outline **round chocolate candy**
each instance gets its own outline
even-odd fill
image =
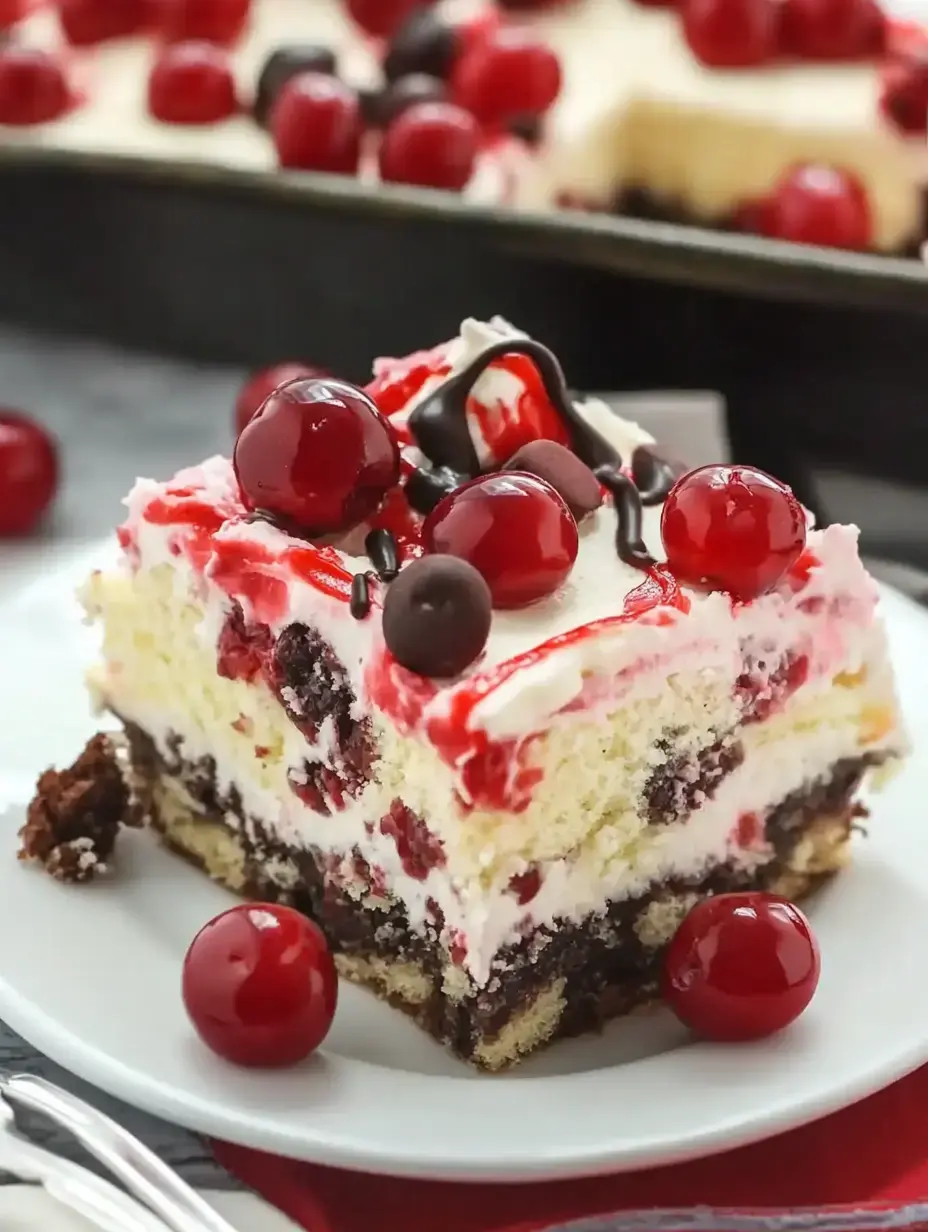
[[[385,128],[411,105],[424,102],[444,102],[447,98],[447,89],[444,82],[438,78],[422,73],[414,73],[390,83],[374,97],[365,113],[365,118],[372,127]]]
[[[312,72],[335,76],[337,69],[335,53],[327,46],[312,44],[297,44],[279,47],[270,53],[262,68],[258,79],[253,106],[253,115],[260,125],[266,124],[269,113],[281,89],[293,76],[303,72]]]
[[[383,606],[383,633],[388,650],[402,666],[422,677],[449,678],[459,675],[477,659],[486,645],[492,618],[491,594],[487,583],[474,567],[461,558],[443,554],[419,558],[408,565],[388,589]]]
[[[523,446],[506,463],[503,469],[524,471],[543,479],[561,496],[578,523],[602,504],[602,493],[600,485],[593,473],[571,450],[556,442],[549,440],[535,440]]]
[[[425,74],[443,79],[449,74],[457,47],[458,35],[454,27],[438,16],[432,8],[425,7],[416,9],[402,25],[392,39],[383,62],[383,69],[386,80],[391,81],[416,73]]]

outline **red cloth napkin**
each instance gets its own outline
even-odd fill
[[[551,1224],[622,1209],[699,1206],[750,1208],[898,1202],[928,1198],[928,1065],[881,1092],[841,1112],[771,1140],[707,1159],[633,1174],[527,1185],[469,1185],[394,1180],[293,1162],[222,1143],[214,1144],[216,1156],[224,1166],[310,1232],[530,1232]]]

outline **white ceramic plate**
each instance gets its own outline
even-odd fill
[[[93,649],[93,635],[81,625],[71,593],[90,563],[85,556],[62,563],[0,606],[5,711],[0,729],[0,842],[0,1017],[55,1060],[116,1096],[193,1129],[273,1152],[336,1165],[431,1178],[516,1179],[627,1169],[715,1152],[794,1126],[854,1101],[928,1059],[928,950],[922,938],[928,909],[928,708],[928,614],[894,592],[885,592],[884,609],[916,750],[907,768],[876,801],[868,838],[858,838],[855,863],[810,907],[824,956],[821,986],[811,1008],[789,1032],[755,1045],[726,1047],[690,1043],[668,1016],[654,1015],[614,1024],[600,1037],[562,1043],[507,1076],[474,1076],[404,1018],[359,989],[344,985],[334,1028],[321,1055],[287,1073],[242,1072],[224,1064],[202,1047],[186,1023],[179,993],[181,956],[197,928],[232,899],[144,835],[126,834],[117,877],[87,887],[64,887],[15,861],[15,835],[37,771],[51,762],[68,762],[93,728],[83,693],[81,671]]]

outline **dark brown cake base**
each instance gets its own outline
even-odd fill
[[[853,799],[870,758],[843,761],[834,766],[831,778],[783,800],[768,816],[765,833],[774,857],[753,874],[722,865],[698,882],[665,882],[638,899],[614,902],[604,914],[539,930],[498,954],[488,985],[478,989],[440,942],[440,928],[411,929],[402,906],[372,891],[359,856],[358,879],[348,884],[332,875],[322,853],[285,848],[268,837],[259,820],[245,817],[237,797],[219,798],[213,767],[207,762],[191,765],[178,757],[167,765],[144,732],[127,724],[136,787],[151,824],[171,846],[235,892],[260,900],[287,902],[314,918],[326,932],[342,976],[366,985],[409,1014],[460,1057],[486,1070],[500,1070],[546,1042],[591,1031],[657,998],[662,952],[682,917],[700,897],[738,889],[760,887],[797,900],[844,863],[853,821],[862,811]]]

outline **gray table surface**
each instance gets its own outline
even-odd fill
[[[139,470],[154,476],[166,476],[179,467],[218,451],[227,451],[232,441],[232,404],[243,374],[236,369],[203,367],[126,352],[97,343],[39,336],[0,328],[0,402],[38,415],[61,439],[66,483],[46,534],[64,546],[101,538],[112,530],[120,501]],[[233,1187],[236,1183],[213,1162],[205,1145],[193,1135],[130,1108],[86,1086],[57,1067],[0,1022],[0,1066],[40,1073],[88,1097],[151,1145],[191,1181],[200,1186]],[[885,518],[891,506],[905,522],[927,525],[921,510],[912,511],[919,498],[880,488],[869,499],[858,485],[843,483],[851,508],[835,511],[867,525],[867,500],[874,519]],[[30,564],[29,544],[0,547],[0,584],[6,571],[19,573]],[[72,1158],[82,1158],[68,1138],[38,1129],[35,1135]]]

